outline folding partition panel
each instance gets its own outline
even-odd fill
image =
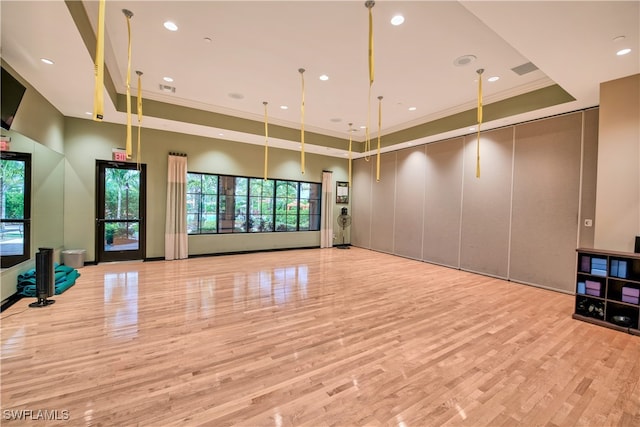
[[[582,171],[581,198],[581,214],[578,225],[580,233],[578,247],[594,247],[595,214],[597,177],[598,149],[599,109],[586,110],[583,114]],[[585,220],[591,220],[590,225],[585,225]]]
[[[428,262],[455,267],[459,267],[460,218],[463,158],[463,138],[457,138],[452,140],[429,144],[426,148],[426,166],[424,199],[423,236],[423,259]],[[416,193],[416,198],[420,197],[420,193]]]
[[[413,147],[415,148],[401,150],[397,152],[397,172],[395,205],[396,209],[395,216],[394,253],[409,258],[422,259],[422,251],[424,196],[426,169],[426,146]]]
[[[352,213],[351,238],[352,245],[369,249],[371,246],[370,235],[372,210],[371,201],[371,184],[372,163],[361,158],[353,160],[352,189],[350,192]]]
[[[582,113],[568,115],[519,125],[515,127],[516,138],[513,199],[513,215],[511,236],[510,279],[569,292],[573,291],[576,263],[575,259],[579,198]]]
[[[371,207],[372,211],[371,230],[371,249],[383,252],[393,253],[394,231],[395,197],[396,167],[396,152],[381,154],[380,177],[380,181],[376,183],[376,159],[373,155],[369,161],[373,163],[371,176],[372,188],[372,203]]]
[[[465,150],[460,259],[460,268],[493,276],[506,278],[508,274],[508,259],[513,147],[513,127],[481,133],[480,158],[481,170],[480,177],[476,178],[477,137],[468,135],[465,139]]]

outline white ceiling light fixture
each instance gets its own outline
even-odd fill
[[[329,76],[325,74],[321,75],[320,74],[319,78],[321,81],[325,81],[329,80]]]
[[[177,31],[178,29],[178,27],[174,22],[170,21],[165,21],[164,24],[163,24],[166,29],[170,31]]]
[[[49,65],[53,65],[54,63],[55,62],[47,58],[41,58],[41,61],[46,64]]]
[[[285,110],[287,110],[289,107],[286,105],[282,105],[281,104],[280,109]]]
[[[397,26],[398,26],[404,23],[405,19],[402,15],[398,14],[398,15],[393,16],[390,22],[391,22],[392,25]]]
[[[169,83],[174,81],[174,79],[170,77],[166,76],[168,77],[163,77],[163,79],[165,82],[169,82]]]
[[[492,76],[487,79],[489,83],[490,82],[495,82],[499,80],[501,78],[498,76]]]
[[[417,107],[409,107],[408,110],[411,111],[416,111],[417,109]]]
[[[621,56],[626,55],[631,52],[631,49],[629,48],[625,48],[616,52],[617,57],[618,56]]]

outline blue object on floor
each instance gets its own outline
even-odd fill
[[[55,264],[55,294],[58,295],[62,293],[74,285],[76,280],[81,275],[76,269],[63,265]],[[28,297],[36,297],[36,273],[34,268],[24,273],[18,275],[17,294]]]

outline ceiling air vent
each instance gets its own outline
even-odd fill
[[[538,70],[538,67],[536,66],[531,62],[528,62],[523,64],[516,67],[512,68],[512,71],[521,76],[525,74],[527,74],[536,70]]]
[[[173,86],[166,85],[162,84],[159,84],[159,89],[163,92],[171,93],[175,93],[176,88]]]

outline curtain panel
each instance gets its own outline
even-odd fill
[[[184,259],[188,257],[188,243],[187,232],[186,209],[187,159],[185,155],[179,155],[169,154],[168,159],[167,192],[166,221],[165,226],[165,259],[169,260]]]
[[[320,231],[321,237],[321,242],[320,247],[322,248],[333,247],[333,189],[332,172],[328,171],[323,171],[322,186],[321,218],[321,227]]]

